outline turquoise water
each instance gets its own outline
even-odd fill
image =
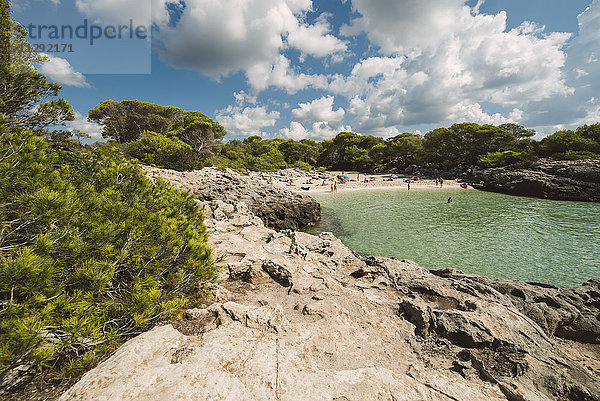
[[[594,203],[556,201],[512,196],[473,190],[449,190],[393,190],[342,192],[334,194],[310,194],[323,206],[323,217],[320,225],[312,229],[312,234],[330,230],[350,248],[361,254],[410,259],[429,269],[453,268],[493,278],[504,278],[553,284],[564,287],[577,286],[592,278],[600,278],[600,204]],[[451,203],[446,202],[450,195],[455,200]]]

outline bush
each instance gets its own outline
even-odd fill
[[[301,161],[296,161],[293,166],[294,167],[299,168],[302,170],[306,171],[310,171],[314,168],[311,165],[305,162]]]
[[[479,160],[479,163],[485,167],[503,167],[526,168],[531,167],[538,159],[533,155],[527,152],[510,151],[494,152],[487,153],[487,155]]]
[[[600,155],[592,152],[586,151],[576,151],[570,150],[563,153],[556,153],[552,155],[552,158],[559,160],[578,160],[591,159],[600,158]]]
[[[142,134],[139,140],[128,143],[123,147],[125,153],[132,157],[137,159],[146,164],[157,167],[172,169],[180,171],[193,170],[204,166],[201,154],[197,151],[187,144],[177,139],[168,138],[158,133],[147,131]]]
[[[207,243],[202,214],[193,198],[158,180],[154,184],[143,175],[139,167],[127,162],[118,150],[108,146],[86,155],[65,155],[51,150],[43,139],[25,131],[8,133],[0,127],[0,222],[1,226],[0,259],[0,375],[20,365],[42,369],[52,367],[59,372],[58,377],[66,377],[84,370],[129,337],[148,329],[158,321],[175,315],[205,294],[205,284],[216,280],[216,269]]]

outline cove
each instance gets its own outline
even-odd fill
[[[466,272],[495,278],[512,279],[571,287],[577,286],[592,278],[600,279],[600,205],[596,203],[557,201],[512,196],[474,190],[421,190],[409,191],[395,190],[352,191],[329,194],[310,194],[321,204],[323,216],[319,225],[310,229],[310,233],[332,232],[348,247],[361,254],[413,260],[427,269],[455,268]],[[446,202],[451,195],[453,202]]]

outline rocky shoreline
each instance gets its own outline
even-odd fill
[[[560,161],[548,159],[540,159],[535,166],[527,169],[466,167],[459,167],[450,171],[446,171],[419,166],[410,166],[404,173],[409,175],[416,174],[426,177],[458,178],[477,189],[514,195],[560,200],[595,202],[600,202],[600,159],[593,159],[570,161]]]
[[[232,205],[243,201],[252,213],[260,218],[266,226],[281,230],[287,229],[298,230],[315,224],[319,221],[321,214],[320,204],[310,197],[302,194],[292,193],[281,188],[266,184],[265,179],[243,176],[230,170],[220,171],[214,168],[206,168],[189,172],[181,172],[151,167],[143,167],[146,174],[152,177],[159,177],[169,182],[178,189],[191,192],[199,200],[207,203],[218,201]],[[228,208],[220,208],[226,213],[230,213]]]
[[[590,160],[570,161],[561,161],[541,160],[536,167],[529,169],[523,169],[513,170],[504,168],[486,169],[473,169],[465,175],[465,180],[478,189],[515,195],[536,197],[560,200],[581,201],[600,202],[600,160],[595,158]]]
[[[356,255],[328,232],[317,237],[291,230],[273,231],[243,201],[203,200],[210,243],[217,255],[223,256],[222,283],[213,289],[215,297],[202,308],[187,311],[184,319],[154,329],[126,343],[112,357],[88,373],[59,399],[66,400],[210,399],[237,400],[600,400],[600,280],[590,280],[574,290],[508,280],[493,280],[452,270],[428,271],[412,262]]]

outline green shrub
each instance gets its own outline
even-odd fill
[[[592,152],[586,151],[576,151],[571,150],[561,153],[556,153],[552,155],[552,158],[559,160],[576,160],[591,159],[600,158],[600,155]]]
[[[203,167],[202,156],[199,152],[195,150],[189,145],[175,138],[168,138],[158,133],[148,131],[142,133],[139,140],[128,143],[123,147],[126,154],[139,160],[144,163],[152,166],[166,168],[181,171],[192,170]]]
[[[537,160],[538,158],[528,152],[520,152],[509,150],[507,151],[486,153],[488,154],[479,160],[479,164],[480,164],[486,167],[504,167],[527,168],[532,166]]]
[[[273,149],[266,153],[262,154],[257,157],[248,155],[250,160],[247,163],[248,169],[254,171],[263,171],[272,172],[287,168],[288,166],[281,152],[277,149]]]
[[[293,167],[299,168],[305,171],[310,171],[314,168],[311,165],[305,162],[301,161],[296,161],[293,165]]]
[[[39,369],[54,367],[61,377],[66,377],[85,369],[129,337],[146,330],[160,320],[173,316],[205,295],[206,284],[216,279],[216,269],[207,243],[202,214],[193,198],[158,180],[154,183],[144,176],[139,167],[127,162],[117,149],[107,146],[87,155],[59,153],[50,149],[44,140],[27,131],[8,132],[0,126],[0,284],[0,374],[19,365],[32,365]]]

